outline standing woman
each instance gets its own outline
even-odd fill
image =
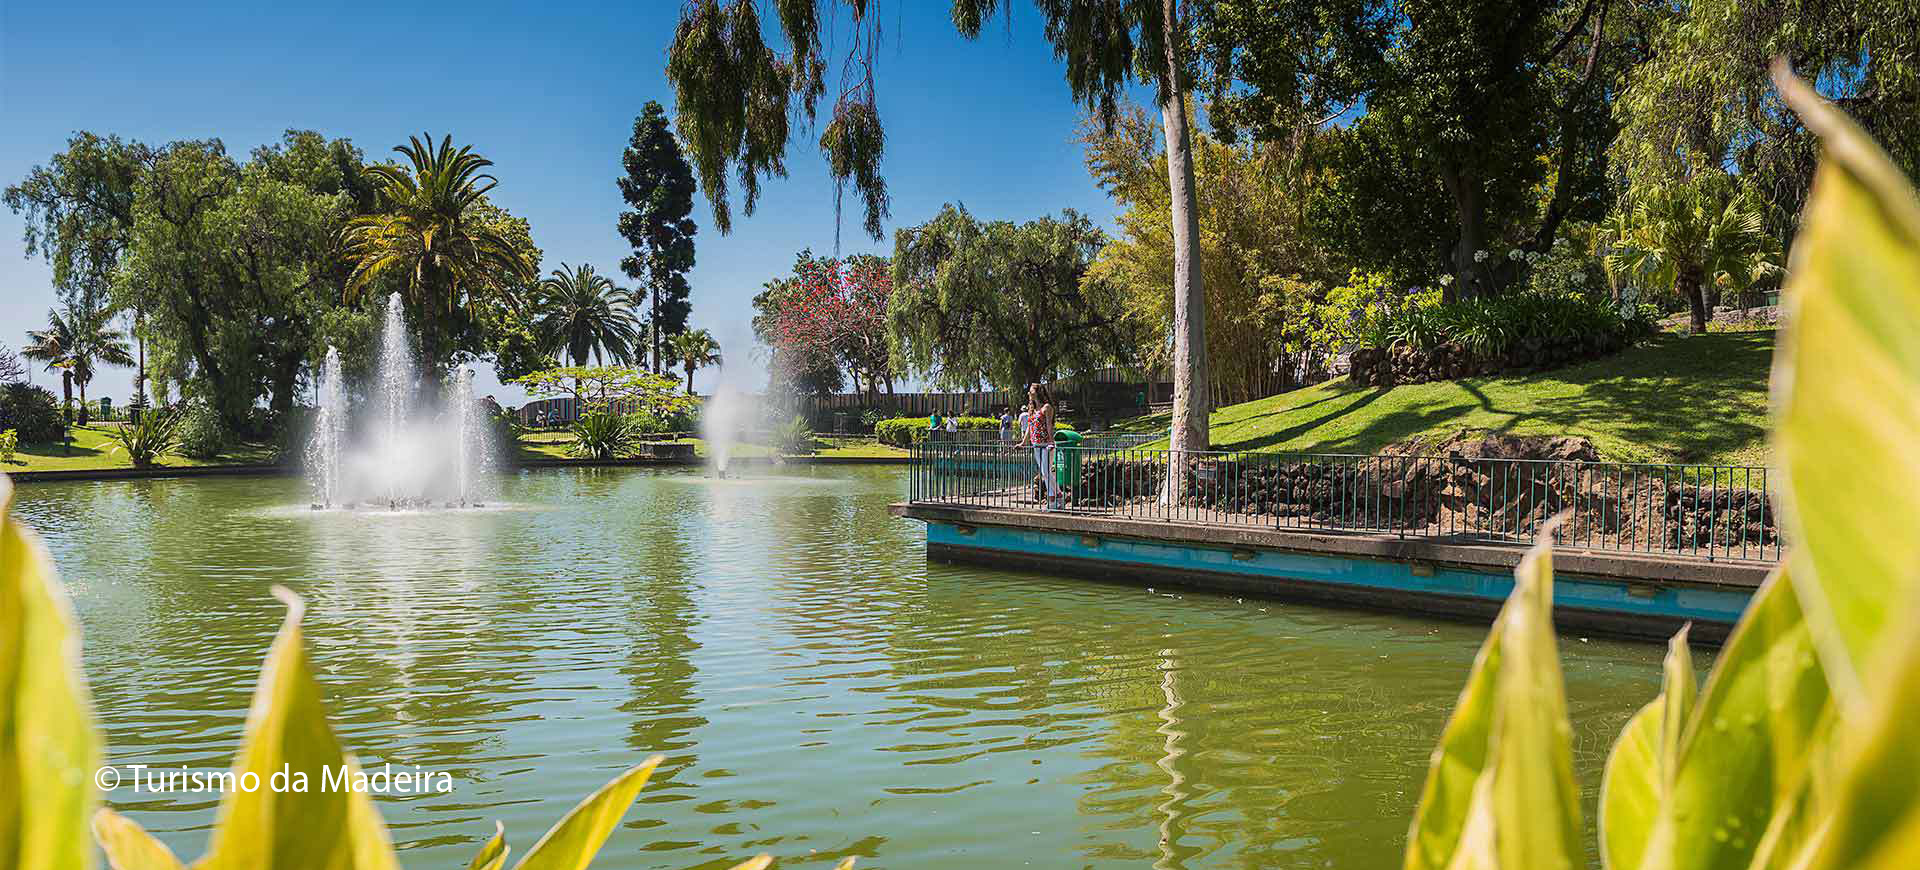
[[[1044,481],[1047,497],[1043,510],[1054,510],[1061,494],[1052,471],[1055,450],[1053,439],[1055,426],[1054,409],[1049,391],[1044,384],[1035,383],[1030,386],[1029,403],[1034,409],[1031,419],[1032,444],[1036,463]]]

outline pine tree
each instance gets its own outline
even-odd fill
[[[620,214],[617,228],[634,248],[634,253],[621,261],[621,268],[649,297],[650,367],[653,372],[664,372],[664,338],[685,332],[691,308],[690,289],[686,274],[694,266],[696,225],[690,218],[695,190],[692,171],[670,129],[662,105],[649,100],[635,123],[631,141],[623,154],[624,176],[617,181],[623,197],[631,209]]]

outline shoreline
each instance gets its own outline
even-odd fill
[[[16,484],[195,477],[206,476],[287,476],[299,474],[302,469],[297,465],[243,463],[237,464],[108,468],[30,471],[0,471]],[[505,464],[506,470],[581,467],[622,467],[645,468],[674,467],[704,467],[706,459],[666,459],[634,458],[601,460],[583,459],[543,458],[519,460]],[[740,457],[733,460],[736,465],[908,465],[911,457],[855,457],[799,456],[777,461],[766,457]]]

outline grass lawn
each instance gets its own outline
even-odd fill
[[[90,425],[69,427],[73,437],[70,449],[59,443],[20,445],[12,462],[0,461],[0,470],[12,472],[33,471],[87,470],[109,468],[129,468],[133,465],[111,435],[120,425],[115,423],[95,423]],[[244,444],[230,448],[217,457],[204,460],[168,455],[156,463],[163,466],[188,466],[264,463],[273,462],[274,452],[272,446],[261,444]]]
[[[1766,462],[1767,387],[1775,333],[1771,330],[1686,337],[1666,335],[1612,357],[1538,374],[1473,378],[1390,388],[1357,387],[1343,378],[1309,388],[1216,410],[1210,421],[1213,449],[1364,453],[1419,435],[1446,436],[1464,429],[1520,435],[1576,435],[1590,438],[1603,458],[1615,461],[1762,464]],[[1157,414],[1126,421],[1115,429],[1147,433],[1165,433],[1169,415]]]

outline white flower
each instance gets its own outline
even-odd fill
[[[1476,263],[1483,262],[1488,258],[1488,252],[1484,250],[1476,250],[1474,254],[1474,260]]]
[[[1453,281],[1453,276],[1450,274],[1444,274],[1438,278],[1439,283],[1443,286],[1451,285]]]
[[[1509,250],[1507,257],[1511,260],[1519,260],[1523,259],[1525,255],[1524,252],[1517,248]]]

